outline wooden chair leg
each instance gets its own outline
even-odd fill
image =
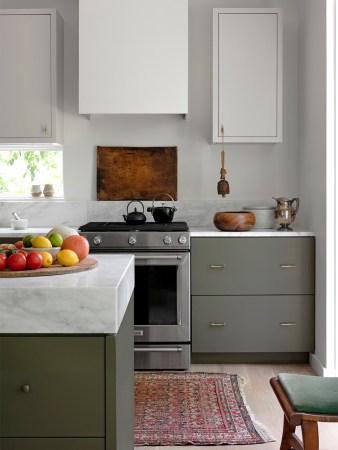
[[[289,442],[289,435],[295,432],[295,427],[290,425],[290,424],[285,415],[284,416],[283,431],[281,443],[280,450],[292,450],[292,448]]]
[[[301,425],[302,431],[303,442],[304,450],[319,450],[318,426],[317,422],[311,421],[303,420]]]

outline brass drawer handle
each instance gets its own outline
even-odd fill
[[[226,266],[223,264],[211,264],[210,267],[212,269],[224,269]]]
[[[21,388],[21,390],[25,393],[29,393],[30,391],[30,385],[23,385]]]
[[[211,322],[210,325],[210,327],[224,327],[226,325],[225,322],[219,323]]]
[[[298,324],[295,322],[280,322],[280,325],[286,327],[295,326]]]
[[[283,264],[279,266],[282,268],[287,268],[285,269],[290,268],[296,268],[296,264]]]

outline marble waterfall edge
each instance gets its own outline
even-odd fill
[[[92,256],[98,260],[98,267],[92,270],[76,273],[50,276],[15,278],[2,278],[0,285],[0,333],[17,333],[86,334],[114,334],[118,331],[134,289],[134,255],[108,254],[101,255],[96,254]]]

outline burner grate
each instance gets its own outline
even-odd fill
[[[187,231],[189,230],[188,226],[186,222],[173,222],[164,224],[153,222],[135,225],[131,225],[124,222],[90,222],[86,224],[79,227],[79,231],[93,231],[102,232],[125,231]]]

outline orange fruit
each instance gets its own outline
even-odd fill
[[[78,257],[80,261],[84,259],[88,256],[89,250],[89,244],[86,238],[82,236],[78,235],[71,235],[63,240],[63,242],[61,246],[61,250],[67,249],[72,251],[75,252]]]

